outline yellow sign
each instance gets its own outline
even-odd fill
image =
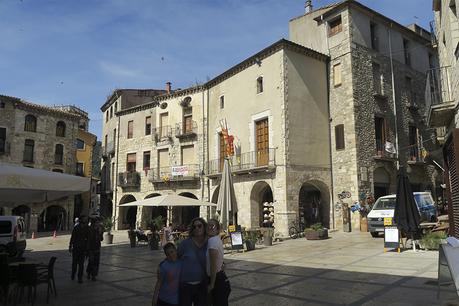
[[[392,217],[385,217],[384,220],[384,226],[388,226],[392,225]]]
[[[228,227],[228,231],[231,232],[235,232],[236,230],[236,226],[234,225],[229,225]]]

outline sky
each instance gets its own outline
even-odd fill
[[[100,108],[115,88],[144,88],[165,89],[165,82],[172,82],[172,88],[185,88],[207,81],[282,38],[288,39],[288,21],[304,13],[304,0],[0,0],[0,94],[17,97],[34,103],[48,105],[75,105],[90,113],[90,131],[100,138],[102,129],[102,115]],[[404,25],[416,23],[429,30],[429,22],[433,19],[432,0],[362,0],[361,3]],[[314,0],[312,5],[316,8],[337,1],[325,0]]]

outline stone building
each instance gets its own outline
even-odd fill
[[[0,95],[0,162],[15,164],[69,174],[75,174],[76,164],[76,149],[75,144],[78,134],[78,124],[81,116],[67,111],[31,103],[15,97]],[[24,215],[29,232],[68,229],[73,222],[74,208],[74,201],[73,196],[50,202],[18,205],[6,202],[4,198],[1,207],[4,215]]]
[[[109,152],[113,152],[111,167],[106,164],[106,169],[114,169],[110,178],[115,183],[113,214],[118,230],[132,225],[143,226],[155,215],[162,215],[175,224],[186,224],[194,217],[200,215],[206,217],[213,216],[214,212],[205,208],[193,207],[172,210],[130,207],[118,207],[124,203],[173,192],[185,196],[216,202],[224,155],[220,121],[225,120],[230,133],[236,137],[235,155],[231,158],[238,206],[237,220],[240,225],[251,228],[263,227],[263,203],[268,202],[274,203],[276,230],[282,235],[287,235],[288,226],[298,219],[298,197],[306,202],[322,201],[321,211],[317,210],[315,218],[328,225],[330,221],[330,195],[331,185],[328,122],[326,56],[320,53],[285,40],[280,40],[204,84],[182,90],[172,91],[169,86],[165,93],[152,97],[150,102],[116,111],[116,125],[108,120],[103,128],[107,147],[112,137],[108,133],[114,131],[116,145]],[[117,100],[111,99],[101,109],[106,113]]]
[[[444,153],[445,175],[445,179],[447,189],[450,226],[450,233],[459,239],[459,201],[456,195],[459,194],[459,172],[457,159],[459,147],[459,131],[458,127],[459,117],[457,110],[459,98],[459,68],[457,60],[459,56],[459,23],[456,8],[459,2],[455,0],[433,0],[433,7],[435,20],[432,24],[435,36],[432,38],[433,46],[437,48],[439,57],[439,66],[430,70],[429,78],[429,82],[426,87],[426,93],[428,93],[428,105],[429,109],[428,118],[429,125],[437,130],[437,138],[443,145],[442,151],[439,155],[441,161]]]
[[[350,206],[357,202],[365,205],[367,200],[395,192],[397,164],[405,165],[414,191],[430,190],[435,196],[441,194],[440,184],[442,179],[441,169],[427,164],[423,161],[427,151],[432,151],[437,145],[434,131],[428,128],[426,119],[427,109],[424,94],[427,71],[436,66],[437,58],[435,51],[430,44],[430,33],[416,25],[406,27],[355,1],[347,0],[313,10],[310,0],[307,4],[305,14],[291,20],[289,26],[290,40],[330,56],[329,77],[330,134],[332,141],[332,164],[333,190],[332,195],[336,224],[340,229],[342,220],[342,207],[345,203]],[[352,214],[353,229],[359,229],[360,214],[356,212]]]

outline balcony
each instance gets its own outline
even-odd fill
[[[413,145],[413,147],[410,147],[409,150],[409,155],[408,164],[425,164],[424,159],[422,152],[422,150],[417,146],[419,145]]]
[[[139,187],[140,185],[140,173],[138,172],[121,172],[123,173],[118,173],[118,182],[119,186],[123,188],[128,187]]]
[[[102,149],[102,155],[106,157],[110,156],[108,155],[114,156],[115,152],[115,148],[113,140],[112,142],[110,142],[106,143],[106,146],[103,146]]]
[[[198,164],[186,164],[188,165],[175,166],[163,167],[150,169],[148,175],[150,182],[155,183],[167,183],[171,181],[190,181],[199,180],[200,176],[200,169]]]
[[[172,139],[172,128],[169,126],[160,126],[162,127],[153,128],[152,135],[153,138],[155,142],[170,142]]]
[[[374,158],[375,159],[379,160],[392,161],[396,160],[395,153],[391,153],[386,150],[386,140],[377,139],[376,142],[376,150]]]
[[[176,124],[175,131],[175,137],[181,140],[182,139],[186,139],[193,138],[197,136],[197,125],[196,121],[190,121],[186,122],[181,122]]]
[[[237,155],[230,157],[231,165],[231,170],[233,174],[249,174],[257,172],[272,172],[276,169],[275,156],[276,148],[272,148],[262,151],[256,151],[248,152]],[[208,173],[206,174],[209,176],[216,176],[220,174],[223,170],[224,158],[209,161]]]
[[[456,104],[453,97],[450,76],[452,71],[450,66],[443,67],[432,69],[427,72],[425,95],[427,114],[427,121],[430,127],[439,127],[448,126],[450,122],[454,119],[455,108]]]
[[[9,155],[10,153],[10,143],[5,141],[4,139],[0,139],[0,155]]]

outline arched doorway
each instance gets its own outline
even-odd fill
[[[53,231],[64,230],[66,227],[66,217],[67,215],[65,210],[63,207],[56,205],[52,205],[43,210],[43,211],[40,215],[38,222],[38,231]]]
[[[374,194],[374,198],[376,201],[379,197],[384,196],[389,194],[390,186],[390,175],[387,170],[386,170],[382,167],[380,167],[375,169],[373,174]]]
[[[255,183],[252,189],[250,198],[251,206],[251,210],[253,214],[251,217],[251,227],[262,227],[267,225],[264,222],[263,203],[273,203],[273,194],[270,185],[263,181]]]
[[[29,232],[30,224],[30,216],[31,210],[28,206],[24,205],[22,205],[15,207],[12,211],[12,215],[17,216],[22,216],[24,219],[25,220],[26,232]]]
[[[137,212],[137,206],[131,206],[125,207],[119,206],[118,227],[118,229],[128,229],[131,227],[135,228],[136,224]],[[120,205],[136,201],[135,197],[131,195],[126,195],[121,198],[119,205]]]
[[[150,221],[154,219],[159,216],[162,216],[164,222],[168,221],[167,220],[167,207],[163,206],[149,207],[146,206],[142,207],[142,228],[147,228]],[[162,195],[158,193],[154,193],[146,196],[145,199],[156,197]]]
[[[299,219],[300,223],[304,224],[305,227],[309,227],[313,224],[320,223],[325,227],[329,228],[330,222],[330,214],[329,191],[328,187],[323,182],[317,181],[307,181],[300,187],[298,205]]]
[[[172,221],[175,227],[176,226],[187,227],[191,222],[191,220],[197,217],[199,217],[200,213],[200,207],[198,206],[190,206],[186,207],[174,207],[172,211]],[[185,192],[178,195],[182,196],[187,197],[195,199],[199,199],[193,194],[188,192]]]

